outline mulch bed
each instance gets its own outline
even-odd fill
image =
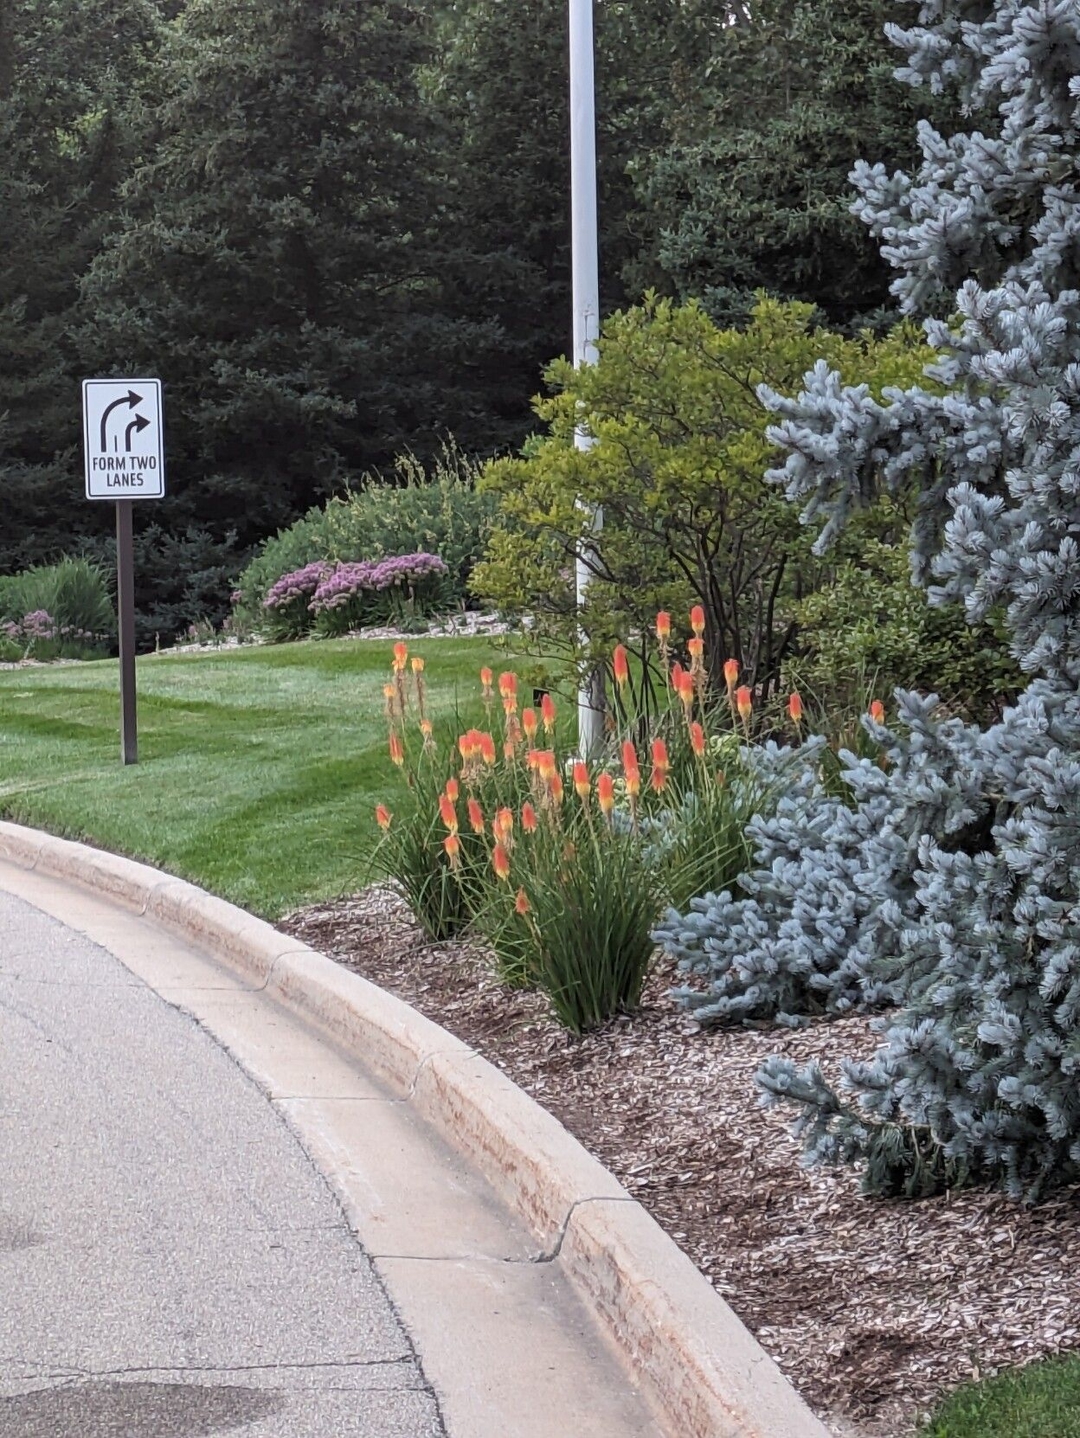
[[[994,1194],[973,1190],[915,1204],[861,1198],[854,1173],[801,1170],[784,1115],[757,1107],[751,1077],[763,1057],[776,1051],[835,1070],[837,1055],[869,1053],[875,1044],[865,1018],[829,1022],[799,1031],[700,1031],[667,997],[674,972],[661,966],[651,977],[641,1012],[581,1039],[568,1034],[552,1019],[541,996],[503,989],[479,945],[428,942],[397,895],[377,887],[348,899],[311,907],[288,916],[280,927],[396,994],[481,1052],[562,1121],[639,1200],[703,1271],[815,1409],[842,1432],[896,1438],[910,1434],[942,1391],[997,1369],[1080,1347],[1080,1189],[1032,1210]]]

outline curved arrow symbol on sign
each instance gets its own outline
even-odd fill
[[[125,433],[125,452],[131,453],[132,432],[140,433],[150,426],[150,421],[140,414],[127,425]]]
[[[143,398],[129,389],[128,394],[114,401],[107,406],[102,415],[100,429],[101,452],[107,452],[107,422],[113,410],[126,403],[132,410]],[[144,420],[144,424],[150,422]]]

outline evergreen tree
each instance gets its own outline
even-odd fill
[[[900,896],[868,918],[878,931],[866,956],[872,972],[898,981],[903,1005],[871,1063],[845,1063],[842,1087],[834,1093],[818,1071],[771,1059],[759,1079],[773,1101],[798,1101],[809,1160],[861,1159],[875,1191],[918,1193],[981,1178],[1028,1197],[1080,1172],[1080,589],[1080,200],[1077,159],[1080,124],[1080,12],[1074,0],[925,1],[916,27],[889,31],[906,56],[903,78],[954,96],[966,113],[995,114],[994,124],[946,140],[926,122],[918,127],[922,164],[909,176],[862,164],[857,175],[860,209],[897,274],[893,293],[909,313],[934,308],[957,285],[954,322],[927,321],[928,335],[943,357],[929,373],[946,388],[894,390],[880,402],[818,365],[798,401],[765,395],[782,420],[772,433],[791,453],[777,478],[829,541],[870,493],[919,480],[922,486],[915,568],[939,602],[962,602],[973,619],[1004,603],[1013,649],[1032,682],[999,724],[985,730],[942,718],[914,696],[900,696],[900,715],[878,791],[888,802],[874,844],[845,879],[851,895]],[[789,895],[773,893],[754,915],[758,933],[774,937],[795,913]],[[810,893],[800,928],[813,935],[815,899]]]
[[[480,408],[470,357],[493,333],[485,318],[473,325],[440,310],[440,275],[432,239],[445,211],[435,138],[417,87],[418,69],[430,57],[430,31],[423,10],[397,0],[191,0],[175,21],[162,93],[153,108],[157,144],[123,188],[123,212],[84,284],[94,318],[84,335],[85,353],[98,355],[98,369],[157,373],[165,381],[170,495],[153,517],[178,537],[187,527],[246,549],[366,467],[386,463],[400,449],[432,447],[445,429],[464,429]]]
[[[638,281],[702,299],[721,323],[741,322],[759,289],[817,304],[832,324],[858,323],[888,302],[889,271],[851,211],[850,170],[868,152],[891,168],[914,159],[914,103],[892,77],[893,53],[884,36],[885,21],[897,7],[889,0],[762,0],[737,10],[712,39],[712,52],[694,99],[672,107],[664,145],[654,153],[638,154],[633,163],[643,213],[651,224],[652,242],[642,252]]]
[[[442,9],[443,52],[431,75],[431,99],[453,138],[453,204],[477,260],[473,269],[476,311],[495,317],[503,337],[503,349],[490,393],[493,410],[507,420],[507,439],[520,439],[529,428],[529,400],[539,390],[544,365],[571,350],[569,84],[566,0],[460,0]],[[644,224],[629,172],[630,162],[660,145],[673,101],[704,62],[714,22],[698,2],[673,7],[668,0],[599,0],[594,11],[600,247],[601,309],[605,314],[637,296],[623,281],[641,247]]]
[[[158,29],[155,11],[136,0],[87,0],[78,6],[61,0],[0,0],[0,335],[0,573],[55,557],[109,518],[82,500],[79,369],[70,334],[77,319],[78,283],[112,210],[117,180],[127,162],[132,141],[125,120],[128,97],[140,88],[153,55]]]

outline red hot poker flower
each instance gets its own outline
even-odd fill
[[[729,691],[735,687],[739,676],[739,665],[737,660],[733,658],[729,658],[725,663],[723,667],[725,682]]]
[[[735,697],[736,707],[741,718],[746,722],[751,715],[753,706],[751,689],[744,685],[737,690]]]
[[[574,787],[579,797],[583,803],[587,801],[591,791],[591,784],[588,766],[585,762],[579,760],[574,763],[573,770]]]
[[[803,714],[803,706],[800,694],[796,691],[790,695],[788,703],[788,713],[793,723],[797,726],[801,725]]]
[[[700,758],[706,753],[706,738],[704,730],[700,723],[694,721],[690,726],[690,737],[692,749],[695,755]]]
[[[597,787],[597,794],[599,806],[605,817],[609,817],[615,807],[614,788],[614,783],[611,773],[603,772],[598,776]]]
[[[869,713],[874,722],[878,724],[884,724],[885,720],[885,708],[882,701],[875,699],[870,706]]]
[[[626,740],[622,747],[622,757],[625,781],[628,794],[633,798],[639,794],[641,783],[640,772],[636,752],[632,741]]]
[[[656,622],[656,633],[659,642],[663,645],[669,641],[671,633],[671,617],[669,613],[665,611],[661,611],[657,613]]]
[[[385,831],[390,827],[392,816],[384,804],[380,803],[376,805],[375,815],[378,826]]]
[[[613,670],[615,679],[620,688],[625,687],[629,679],[628,655],[625,647],[620,644],[615,647],[613,658]]]
[[[467,810],[470,826],[475,834],[483,833],[485,825],[483,812],[480,803],[474,798],[470,797],[467,802]]]
[[[699,604],[692,607],[690,614],[690,618],[691,626],[695,635],[699,637],[704,633],[705,625],[705,615],[703,607]]]
[[[510,861],[506,850],[501,843],[496,843],[492,851],[491,860],[497,878],[501,881],[508,880],[510,875]]]
[[[541,698],[541,715],[544,728],[549,734],[556,722],[556,707],[550,695],[546,693]]]

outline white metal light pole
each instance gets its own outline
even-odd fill
[[[596,363],[598,357],[599,307],[597,193],[593,15],[593,0],[569,0],[569,58],[570,82],[572,271],[573,307],[573,357],[575,367]],[[578,702],[578,746],[583,757],[595,752],[602,741],[604,712],[603,670],[582,674]],[[583,605],[590,577],[585,545],[579,547],[576,563],[576,599],[579,610]],[[576,448],[587,451],[594,439],[581,426],[575,432]],[[594,531],[602,527],[602,512],[597,508],[591,517]]]

